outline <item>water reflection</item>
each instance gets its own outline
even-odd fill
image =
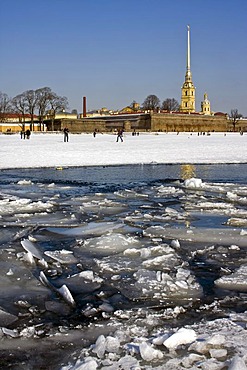
[[[184,180],[195,177],[196,173],[195,168],[195,166],[191,164],[182,164],[181,167],[181,179]]]

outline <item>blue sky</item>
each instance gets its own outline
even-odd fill
[[[48,86],[59,95],[68,97],[70,110],[75,109],[82,112],[82,97],[87,96],[87,109],[97,109],[103,107],[111,109],[120,109],[130,104],[134,100],[141,104],[149,94],[156,94],[162,102],[167,98],[175,98],[180,102],[181,90],[186,70],[187,24],[191,26],[191,66],[193,82],[196,87],[196,107],[199,111],[204,92],[207,92],[213,111],[229,112],[234,108],[247,117],[247,0],[241,0],[109,0],[0,0],[0,48],[1,52],[0,65],[0,90],[12,97],[26,90]]]

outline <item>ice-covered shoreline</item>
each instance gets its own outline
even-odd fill
[[[124,133],[124,142],[116,142],[116,136],[114,133],[106,134],[97,134],[95,138],[90,134],[69,134],[69,143],[64,143],[62,133],[52,134],[48,133],[44,134],[36,133],[32,133],[30,140],[25,139],[21,139],[19,134],[7,135],[0,135],[1,160],[0,169],[21,168],[53,167],[61,169],[67,167],[114,165],[135,164],[159,164],[163,163],[172,164],[184,163],[199,164],[224,163],[247,163],[247,134],[241,135],[238,133],[212,133],[209,135],[199,135],[196,133],[157,133],[141,133],[137,136],[133,136],[129,133]]]

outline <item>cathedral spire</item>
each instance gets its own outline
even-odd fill
[[[191,26],[187,25],[187,61],[186,70],[185,81],[182,87],[182,95],[181,100],[180,111],[188,113],[193,112],[195,112],[195,89],[194,85],[192,81],[192,76],[190,62],[190,27]]]
[[[190,62],[190,27],[191,26],[187,25],[187,63],[186,76],[186,80],[190,80],[192,76],[191,77]]]

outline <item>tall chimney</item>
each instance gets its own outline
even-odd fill
[[[86,117],[86,98],[84,95],[83,100],[83,117]]]

